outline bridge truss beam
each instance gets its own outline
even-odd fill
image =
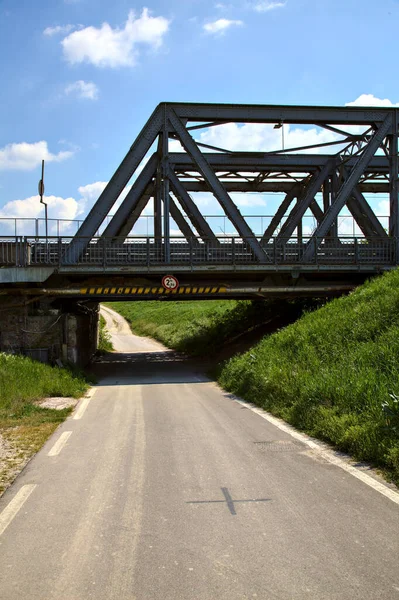
[[[191,193],[206,192],[213,194],[245,245],[260,264],[268,262],[264,246],[274,237],[283,245],[292,237],[302,240],[303,217],[310,212],[316,217],[317,225],[303,255],[303,262],[313,261],[316,248],[329,239],[338,239],[337,217],[345,206],[353,216],[365,238],[369,240],[390,237],[399,239],[399,170],[398,143],[399,109],[389,108],[229,105],[162,103],[155,110],[88,215],[63,256],[63,263],[72,265],[78,261],[124,190],[130,189],[103,233],[104,238],[117,238],[119,244],[127,237],[150,200],[154,198],[154,237],[162,246],[166,264],[170,255],[170,217],[174,221],[187,241],[219,243]],[[247,152],[221,148],[204,142],[209,140],[200,133],[230,123],[280,127],[315,127],[328,133],[331,139],[320,143],[261,152]],[[260,240],[256,237],[230,195],[232,191],[253,193],[276,192],[286,194]],[[386,192],[390,206],[389,231],[385,230],[364,194]],[[185,152],[170,152],[170,140],[178,140]]]

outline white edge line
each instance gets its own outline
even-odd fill
[[[67,442],[72,433],[72,431],[67,431],[62,433],[51,449],[48,453],[48,456],[55,456],[59,454]]]
[[[361,471],[330,452],[322,448],[319,444],[308,437],[308,436],[297,431],[291,426],[285,423],[281,420],[272,416],[267,412],[253,404],[234,397],[234,401],[243,406],[249,409],[263,418],[281,430],[295,438],[318,452],[320,456],[332,464],[342,469],[391,500],[393,502],[399,505],[399,493],[389,488],[376,480],[369,475]]]
[[[17,514],[23,505],[37,486],[36,484],[29,484],[23,486],[14,497],[0,515],[0,536],[2,534]]]

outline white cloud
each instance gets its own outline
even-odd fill
[[[0,218],[8,217],[23,218],[39,218],[43,216],[43,204],[41,204],[39,194],[22,200],[14,200],[5,204],[0,211]],[[48,205],[49,217],[71,220],[76,218],[79,208],[77,201],[73,197],[64,198],[56,196],[45,196],[45,201]]]
[[[57,154],[52,154],[48,149],[47,141],[40,141],[35,143],[28,143],[26,142],[9,144],[0,149],[0,170],[32,170],[38,167],[43,159],[49,162],[60,162],[70,157],[75,153],[72,151],[62,151]]]
[[[233,26],[242,26],[243,22],[239,20],[230,20],[222,18],[215,21],[207,23],[202,27],[207,33],[212,34],[222,34],[228,29]]]
[[[69,24],[62,26],[58,25],[53,27],[48,27],[43,31],[43,35],[51,37],[60,34],[67,34],[71,31],[76,28],[76,26],[71,24]]]
[[[92,206],[106,187],[107,182],[99,181],[83,186],[78,187],[78,191],[81,196],[86,209],[88,205]],[[83,209],[80,211],[83,212]]]
[[[376,97],[372,94],[361,94],[355,101],[351,102],[345,104],[345,106],[362,106],[385,107],[398,107],[399,103],[395,104],[389,99],[381,99]]]
[[[91,82],[86,82],[82,80],[80,80],[68,85],[65,89],[65,94],[69,95],[72,94],[76,94],[78,98],[94,100],[98,99],[99,94],[99,90],[95,83]]]
[[[151,17],[148,8],[144,8],[140,16],[136,20],[134,11],[129,12],[128,18],[123,28],[113,28],[106,22],[99,28],[91,26],[72,33],[62,40],[64,56],[70,64],[75,64],[87,62],[99,67],[109,67],[113,68],[125,66],[132,66],[136,64],[139,52],[137,48],[138,44],[146,44],[152,48],[157,48],[162,44],[163,38],[169,27],[169,21],[163,17]]]
[[[257,12],[268,12],[276,9],[285,7],[286,3],[287,2],[279,2],[264,0],[259,0],[261,1],[255,2],[252,6],[252,8]]]

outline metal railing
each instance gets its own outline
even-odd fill
[[[31,236],[40,237],[45,235],[45,219],[40,218],[0,217],[0,236]],[[72,219],[73,220],[49,218],[48,223],[49,234],[58,237],[75,235],[78,231],[84,220]],[[227,216],[223,214],[202,215],[216,235],[234,235],[234,228]],[[256,214],[252,215],[242,215],[251,228],[255,235],[262,235],[272,220],[274,215]],[[358,226],[352,215],[338,215],[337,224],[338,235],[349,235],[355,237],[360,233]],[[134,237],[138,235],[152,236],[154,232],[154,215],[141,215],[129,236]],[[317,226],[317,221],[313,215],[305,214],[302,223],[304,232],[311,234]],[[388,228],[389,217],[385,215],[376,215],[383,227]],[[100,236],[112,218],[112,215],[108,215],[100,229],[95,235]],[[287,217],[284,217],[276,231],[277,234]],[[183,215],[186,221],[190,224],[190,220],[187,215]],[[172,219],[171,224],[172,229],[177,228]]]
[[[187,240],[180,237],[171,237],[166,248],[163,241],[152,237],[137,237],[124,240],[116,238],[90,238],[52,237],[44,238],[12,236],[0,238],[0,266],[32,267],[43,266],[81,265],[102,267],[123,266],[136,266],[177,265],[194,267],[198,265],[253,265],[261,262],[254,254],[250,244],[251,239],[232,236],[221,236],[212,240],[204,240],[198,237]],[[369,239],[353,237],[328,239],[304,238],[301,242],[292,238],[286,240],[274,238],[264,245],[259,237],[252,239],[257,239],[264,251],[264,264],[281,265],[292,265],[311,264],[335,266],[346,265],[372,265],[389,266],[397,264],[396,238]],[[308,256],[309,244],[313,249],[312,258],[304,260]],[[72,239],[83,242],[70,247],[69,245]]]

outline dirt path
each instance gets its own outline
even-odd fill
[[[111,338],[115,351],[120,352],[138,353],[145,352],[166,352],[169,350],[166,347],[150,338],[133,335],[128,324],[124,318],[116,312],[109,308],[101,305],[100,312],[106,322],[106,326]]]

